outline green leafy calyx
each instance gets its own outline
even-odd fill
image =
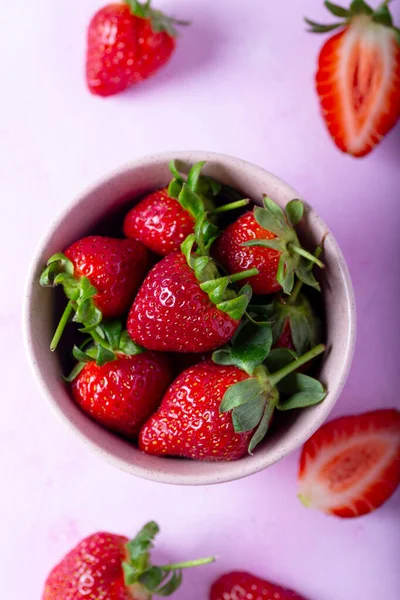
[[[172,37],[178,37],[178,32],[175,25],[184,26],[190,25],[190,22],[176,19],[161,12],[161,11],[151,8],[151,0],[144,2],[140,2],[137,0],[125,0],[126,4],[130,7],[132,13],[136,16],[150,21],[152,29],[156,33],[165,32]]]
[[[81,331],[89,333],[95,330],[100,324],[102,320],[102,314],[95,304],[94,299],[97,293],[96,289],[85,276],[80,277],[75,275],[73,263],[62,253],[57,253],[48,260],[47,265],[40,278],[40,284],[45,287],[55,287],[61,285],[69,302],[62,316],[51,343],[50,347],[53,352],[56,349],[66,325],[72,313],[74,312],[73,321],[84,326]]]
[[[233,365],[245,371],[250,377],[229,387],[225,393],[220,406],[220,413],[231,412],[233,426],[236,433],[253,432],[248,449],[250,454],[264,438],[269,428],[274,410],[287,410],[311,406],[320,402],[325,398],[326,393],[321,383],[312,377],[295,373],[296,370],[325,351],[325,346],[318,345],[299,357],[294,352],[284,349],[271,350],[273,335],[271,327],[267,325],[260,327],[250,321],[241,327],[229,346],[213,353],[213,362],[222,365]]]
[[[320,342],[321,336],[321,322],[316,316],[308,299],[304,294],[299,293],[294,301],[292,301],[292,296],[278,295],[269,305],[249,305],[247,312],[254,321],[260,320],[270,322],[271,326],[273,345],[278,342],[284,330],[285,326],[289,325],[292,340],[296,352],[299,356],[309,350]]]
[[[133,597],[144,598],[142,599],[150,600],[153,595],[163,597],[171,595],[180,587],[182,580],[182,572],[184,569],[208,564],[215,561],[215,557],[210,557],[186,562],[160,566],[155,566],[151,564],[151,551],[153,547],[155,538],[159,531],[158,525],[154,522],[149,522],[142,529],[126,546],[126,559],[122,565],[124,573],[125,584],[132,592]]]
[[[309,31],[313,33],[326,33],[342,27],[348,26],[354,18],[363,15],[369,17],[371,21],[390,28],[394,30],[399,39],[400,30],[394,26],[393,19],[388,6],[391,0],[387,0],[381,3],[376,10],[375,10],[363,0],[353,0],[348,8],[329,1],[325,1],[325,5],[329,12],[342,20],[331,24],[321,24],[306,18],[305,20],[309,27]]]
[[[243,246],[271,248],[280,252],[280,257],[276,279],[281,286],[285,294],[290,294],[294,286],[296,276],[305,284],[320,290],[318,282],[312,273],[314,263],[323,269],[323,263],[315,256],[311,254],[301,246],[295,228],[302,218],[304,211],[304,204],[299,200],[295,199],[289,202],[284,211],[266,195],[264,201],[264,208],[258,207],[254,208],[254,216],[258,224],[267,231],[273,233],[276,237],[272,239],[255,239],[243,243]]]
[[[226,275],[222,276],[215,261],[208,255],[208,251],[204,249],[209,245],[203,247],[204,255],[201,250],[202,245],[199,241],[199,237],[195,234],[191,234],[180,247],[190,268],[193,270],[203,292],[204,291],[219,310],[227,314],[234,320],[239,321],[245,313],[252,296],[252,290],[251,286],[247,284],[237,291],[234,288],[237,282],[247,278],[258,274],[258,269],[250,269],[246,271],[232,275]],[[194,244],[197,244],[197,250],[194,250]]]
[[[73,348],[73,356],[78,362],[70,374],[65,380],[70,382],[74,380],[86,364],[91,362],[95,362],[97,366],[102,366],[107,363],[115,361],[121,356],[133,356],[144,352],[144,349],[132,341],[127,331],[123,329],[121,320],[116,319],[104,321],[90,332],[90,336],[79,347],[75,345]]]

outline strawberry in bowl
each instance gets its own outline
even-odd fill
[[[297,199],[297,192],[263,169],[230,157],[200,152],[168,154],[145,158],[99,183],[72,206],[39,249],[27,295],[27,340],[35,369],[50,401],[87,443],[130,473],[156,480],[190,485],[231,480],[266,468],[296,448],[320,426],[336,401],[346,378],[352,355],[354,336],[353,296],[346,265],[334,238],[310,206]],[[78,301],[74,296],[76,272],[60,256],[46,266],[49,255],[99,231],[121,241],[130,241],[145,249],[151,259],[141,262],[143,280],[119,317],[90,318],[97,309],[98,285],[93,281],[79,314],[89,318],[78,320]],[[272,241],[278,256],[278,267],[265,271],[272,288],[260,295],[252,289],[252,283],[264,270],[251,263],[239,269],[219,259],[217,248],[231,226],[249,211],[249,198],[255,204],[252,215],[259,215],[272,235],[243,241],[243,250],[266,250]],[[53,315],[57,308],[53,292],[37,284],[38,265],[43,269],[42,284],[62,286],[73,306],[59,347],[52,353],[44,349],[54,335]],[[321,317],[324,326],[318,336],[308,325]],[[310,291],[321,299],[307,314]],[[159,218],[160,238],[149,234]],[[314,252],[326,234],[322,255]],[[165,196],[172,210],[163,213]],[[259,247],[246,244],[255,240],[263,242]],[[171,230],[178,231],[178,238],[169,235]],[[311,369],[303,372],[305,362]]]

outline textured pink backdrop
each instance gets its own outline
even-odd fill
[[[398,600],[400,593],[399,554],[400,497],[399,492],[384,508],[369,517],[351,521],[336,520],[304,509],[296,499],[297,454],[255,477],[219,487],[180,489],[138,480],[108,465],[86,450],[52,414],[39,393],[24,356],[20,328],[23,287],[29,259],[44,227],[84,186],[120,164],[147,153],[173,149],[207,149],[232,154],[260,164],[286,179],[312,203],[335,232],[348,260],[354,280],[358,305],[359,334],[353,369],[335,415],[398,404],[399,256],[400,127],[396,128],[373,154],[361,161],[340,154],[329,139],[320,118],[312,80],[321,39],[305,33],[301,16],[327,18],[321,0],[159,0],[158,5],[194,22],[183,35],[175,58],[160,76],[123,95],[105,101],[89,96],[83,81],[84,30],[91,15],[102,3],[98,0],[79,2],[39,0],[9,3],[1,12],[0,180],[3,211],[1,243],[2,285],[0,304],[2,487],[0,498],[3,540],[0,551],[2,597],[8,600],[39,598],[45,576],[54,563],[81,537],[101,528],[132,535],[147,519],[157,518],[163,529],[158,552],[171,559],[217,553],[221,558],[215,566],[189,575],[176,600],[205,600],[210,582],[221,571],[242,567],[299,589],[312,600]],[[399,15],[398,0],[392,8]]]

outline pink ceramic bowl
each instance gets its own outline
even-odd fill
[[[320,378],[329,391],[323,403],[292,416],[251,455],[235,462],[221,463],[196,462],[188,460],[148,456],[126,441],[107,431],[87,417],[74,403],[60,376],[60,357],[48,350],[54,327],[54,310],[55,294],[38,286],[39,275],[48,257],[92,231],[96,224],[110,214],[132,205],[133,199],[164,185],[170,180],[169,161],[173,159],[190,164],[207,160],[205,172],[224,183],[239,189],[256,202],[260,202],[264,193],[283,206],[299,194],[282,180],[260,167],[232,157],[206,152],[172,152],[146,157],[124,167],[102,180],[79,196],[56,222],[51,225],[34,258],[26,292],[25,315],[25,330],[28,353],[40,386],[48,400],[58,414],[86,445],[100,453],[104,458],[132,474],[155,481],[183,485],[213,484],[238,479],[262,470],[275,463],[303,444],[326,419],[339,397],[350,369],[355,341],[355,309],[352,285],[346,263],[334,237],[312,208],[308,207],[300,235],[312,247],[318,244],[326,232],[324,260],[326,267],[322,281],[327,337],[327,351],[323,357]]]

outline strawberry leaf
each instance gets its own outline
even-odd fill
[[[304,212],[304,203],[297,199],[292,199],[286,206],[285,212],[289,223],[293,228],[297,226],[301,220],[303,216]]]
[[[255,378],[250,378],[237,383],[229,387],[225,393],[219,409],[221,413],[226,413],[243,404],[245,404],[253,400],[264,393],[264,389],[261,383]]]
[[[268,431],[276,404],[276,402],[271,400],[266,404],[262,418],[258,427],[251,439],[248,450],[249,454],[252,454],[254,450],[265,437]]]
[[[325,392],[300,392],[295,394],[285,401],[278,403],[277,410],[281,411],[285,411],[306,408],[318,404],[324,400],[326,396]]]
[[[325,393],[324,387],[322,385],[318,380],[302,373],[294,372],[289,375],[281,381],[278,385],[280,393],[289,396],[299,393]]]
[[[373,15],[373,21],[380,24],[384,25],[388,27],[393,27],[393,19],[389,9],[387,5],[385,4],[381,4],[375,11]]]
[[[357,15],[361,14],[372,15],[374,11],[373,10],[364,0],[353,0],[350,6],[350,10],[353,15]]]
[[[278,371],[286,366],[298,358],[298,355],[293,351],[288,348],[278,348],[271,350],[265,362],[265,364],[270,372],[274,372]]]
[[[159,596],[164,597],[171,595],[180,587],[182,580],[182,573],[179,571],[168,574],[169,578],[167,582],[159,588],[155,590],[155,594]]]
[[[342,22],[341,22],[333,24],[327,25],[329,24],[319,24],[307,18],[305,18],[305,22],[310,26],[309,32],[314,33],[324,33],[332,31],[336,29],[346,24]]]
[[[258,426],[262,418],[265,408],[266,401],[265,394],[260,394],[250,400],[246,403],[238,406],[233,409],[232,417],[235,433],[241,433],[251,431]]]
[[[250,375],[253,375],[254,371],[258,365],[262,364],[268,355],[272,345],[272,330],[269,326],[260,327],[249,322],[242,327],[234,339],[230,355],[231,363],[240,368]]]
[[[347,18],[351,16],[351,14],[350,10],[327,0],[324,2],[325,6],[334,16]]]

